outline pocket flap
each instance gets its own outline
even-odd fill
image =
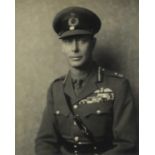
[[[56,105],[54,108],[54,114],[58,116],[61,115],[68,116],[70,112],[68,107],[66,106],[68,105],[60,106]]]
[[[85,116],[89,116],[90,115],[95,114],[99,115],[112,113],[113,101],[104,101],[106,102],[102,102],[93,104],[88,104],[80,105],[80,111],[81,115]]]

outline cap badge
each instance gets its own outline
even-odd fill
[[[77,17],[76,18],[74,14],[71,14],[71,16],[68,21],[69,29],[70,30],[75,30],[75,28],[79,23],[79,19]]]

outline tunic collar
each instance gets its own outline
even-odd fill
[[[72,98],[73,103],[77,102],[83,98],[84,98],[90,94],[95,90],[98,89],[99,85],[98,76],[98,71],[97,67],[94,67],[91,72],[88,76],[86,80],[86,82],[84,86],[81,91],[81,92],[78,97],[75,95],[73,87],[71,75],[70,70],[68,73],[65,79],[63,87],[64,87],[64,93],[66,94],[71,98]]]

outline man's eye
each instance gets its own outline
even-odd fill
[[[88,38],[83,38],[79,40],[82,42],[83,43],[88,42]]]
[[[65,43],[69,43],[73,41],[72,39],[65,39],[63,40]]]
[[[85,38],[80,41],[85,42],[89,40]]]

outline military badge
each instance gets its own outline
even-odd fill
[[[116,72],[115,71],[114,75],[121,78],[123,77],[123,74],[120,74]]]
[[[72,13],[71,16],[68,21],[69,29],[70,30],[74,30],[75,28],[79,23],[79,20],[76,16],[75,18],[75,14]]]
[[[92,104],[102,102],[107,102],[108,104],[108,101],[113,101],[114,99],[114,95],[113,91],[109,88],[105,88],[101,87],[101,88],[94,91],[92,95],[87,97],[88,98],[83,99],[78,103],[81,104]]]

